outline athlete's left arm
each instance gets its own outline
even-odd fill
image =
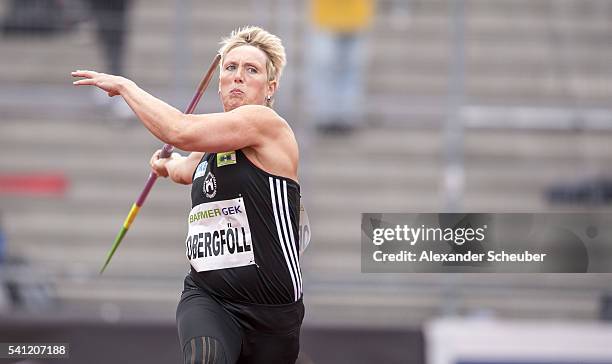
[[[109,96],[121,95],[149,131],[162,141],[184,150],[200,152],[219,152],[240,149],[246,147],[256,147],[275,137],[282,130],[289,127],[273,109],[260,105],[245,105],[228,112],[195,115],[185,114],[161,100],[156,98],[140,88],[132,81],[123,77],[90,71],[76,71],[71,74],[75,77],[83,77],[84,79],[76,81],[74,85],[89,85],[96,86],[107,92]]]

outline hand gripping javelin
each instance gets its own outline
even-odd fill
[[[114,241],[113,245],[107,255],[106,260],[100,272],[101,275],[109,263],[116,250],[136,217],[140,209],[144,203],[158,176],[152,171],[151,171],[145,185],[136,202],[132,205],[131,209]],[[185,113],[188,114],[192,114],[196,106],[201,98],[211,79],[220,61],[221,57],[218,53],[214,59],[207,72],[201,81],[192,100]],[[165,143],[160,154],[160,158],[166,158],[170,157],[174,147]]]

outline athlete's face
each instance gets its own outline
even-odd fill
[[[248,45],[244,45],[235,48],[227,53],[223,61],[219,82],[219,92],[224,109],[224,111],[230,111],[242,105],[265,105],[267,96],[272,97],[276,88],[276,81],[268,81],[268,77],[266,67],[267,56],[263,51],[255,47]]]

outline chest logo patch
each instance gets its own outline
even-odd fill
[[[217,153],[216,155],[217,163],[217,167],[220,167],[233,164],[236,164],[237,160],[236,157],[236,153],[235,151],[231,151],[229,152]]]
[[[205,174],[207,168],[208,162],[206,161],[202,161],[197,167],[194,176],[194,180],[200,177],[203,177]]]
[[[209,198],[213,198],[216,196],[217,190],[217,186],[216,179],[213,173],[209,171],[205,178],[203,185],[203,191],[206,197]]]

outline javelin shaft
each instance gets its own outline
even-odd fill
[[[151,171],[142,191],[136,201],[133,205],[120,230],[116,237],[113,245],[108,253],[104,264],[100,272],[101,275],[106,268],[119,245],[123,239],[146,199],[157,179],[157,175]],[[189,114],[193,113],[203,94],[213,76],[214,72],[220,61],[221,56],[218,53],[213,60],[207,72],[199,84],[195,94],[185,113]],[[170,157],[174,148],[174,146],[165,143],[160,154],[160,158],[166,158]]]

